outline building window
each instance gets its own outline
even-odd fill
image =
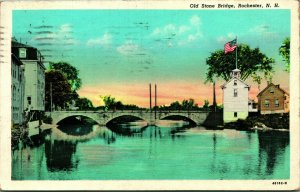
[[[279,100],[277,99],[275,99],[275,107],[279,107]]]
[[[16,101],[16,88],[14,84],[13,87],[13,101]]]
[[[270,93],[274,93],[274,91],[273,87],[270,87]]]
[[[237,97],[238,95],[237,89],[234,89],[234,97]]]
[[[237,112],[234,112],[234,117],[237,117]]]
[[[264,105],[265,107],[269,107],[270,103],[269,99],[267,99],[264,101]]]
[[[237,80],[234,80],[234,86],[238,85],[237,84]]]
[[[26,58],[27,56],[26,52],[26,48],[19,48],[19,58]]]
[[[27,97],[28,106],[29,105],[31,105],[31,96]]]

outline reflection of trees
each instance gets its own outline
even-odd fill
[[[271,175],[276,167],[277,161],[278,156],[282,154],[285,150],[286,146],[290,145],[289,144],[289,132],[269,131],[265,132],[261,131],[258,131],[259,149],[259,154],[258,171],[261,172],[262,170],[262,165],[265,161],[266,165],[266,169],[265,172],[267,175]]]
[[[72,142],[53,140],[55,141],[45,141],[45,149],[46,161],[48,170],[53,171],[68,171],[72,169],[73,168],[77,168],[78,162],[74,162],[72,158],[76,151],[76,149],[77,143],[72,143]]]
[[[65,125],[67,126],[59,126],[58,129],[59,129],[63,132],[69,135],[80,136],[86,135],[92,132],[93,131],[93,127],[91,126],[70,125]]]

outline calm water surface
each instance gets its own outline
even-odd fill
[[[95,126],[63,126],[58,129],[53,129],[51,134],[47,135],[44,142],[38,146],[32,147],[25,146],[12,152],[12,179],[19,180],[80,180],[137,179],[289,179],[290,161],[289,133],[276,131],[263,132],[257,131],[249,132],[226,129],[222,130],[208,130],[203,127],[188,128],[186,123],[182,121],[161,121],[160,125],[144,127],[143,122],[133,122],[109,129],[105,127]]]

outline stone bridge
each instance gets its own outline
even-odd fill
[[[155,112],[147,110],[124,110],[122,111],[62,111],[46,112],[46,115],[52,117],[52,124],[56,124],[65,119],[69,117],[84,116],[92,119],[100,125],[105,125],[112,120],[119,117],[124,116],[131,116],[139,118],[145,121],[150,125],[155,125],[157,121],[171,116],[179,116],[190,121],[198,125],[203,125],[208,118],[211,112],[197,111],[157,111],[155,119]]]

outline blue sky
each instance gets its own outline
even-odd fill
[[[185,10],[42,10],[23,10],[13,12],[13,34],[18,40],[36,47],[45,55],[47,61],[66,61],[77,67],[80,71],[80,76],[83,81],[83,86],[79,92],[81,96],[89,97],[97,106],[97,99],[99,95],[112,95],[126,103],[137,103],[144,105],[149,102],[146,98],[149,81],[158,84],[160,97],[159,104],[167,104],[171,101],[186,98],[194,98],[200,104],[206,99],[211,100],[211,85],[203,84],[207,67],[205,61],[212,51],[223,49],[224,44],[238,36],[238,43],[248,44],[253,48],[258,47],[268,56],[274,58],[276,62],[275,67],[274,83],[280,83],[284,88],[289,89],[288,74],[283,72],[284,66],[282,59],[278,53],[278,49],[285,38],[290,36],[290,14],[289,10]],[[253,84],[253,96],[257,91]],[[221,96],[221,89],[217,91]],[[217,84],[223,84],[222,80]]]

